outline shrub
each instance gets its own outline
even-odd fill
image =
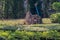
[[[60,9],[60,2],[55,2],[52,4],[52,8],[56,10],[57,11],[59,11]]]
[[[0,40],[7,40],[7,39],[10,34],[10,32],[9,31],[5,31],[4,33],[4,31],[0,31]]]
[[[52,31],[40,32],[33,32],[27,31],[29,32],[25,31],[17,31],[13,32],[7,31],[3,32],[5,31],[0,31],[0,39],[3,38],[1,39],[10,40],[44,40],[45,37],[45,39],[48,38],[58,37],[60,34],[60,33],[55,30],[56,31]],[[41,39],[42,36],[43,39]]]
[[[54,23],[60,23],[60,13],[55,13],[57,14],[52,14],[50,17],[51,21]]]

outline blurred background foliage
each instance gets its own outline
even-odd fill
[[[32,10],[32,7],[35,7],[32,5],[40,0],[0,0],[0,19],[19,19],[19,18],[24,18],[27,12],[28,11],[30,10],[31,11]],[[38,8],[40,8],[40,11],[39,12],[41,11],[42,14],[45,14],[47,18],[49,16],[49,11],[52,11],[48,9],[51,9],[51,6],[53,4],[54,7],[55,4],[57,5],[56,3],[53,2],[59,2],[59,0],[42,0],[40,1],[40,6]],[[32,12],[33,15],[33,12],[36,12],[34,11]],[[42,4],[44,4],[43,7]],[[43,8],[41,9],[41,8]],[[49,5],[49,6],[48,6]]]

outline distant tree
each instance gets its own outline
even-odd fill
[[[38,8],[39,12],[42,12],[40,9],[41,9],[42,6],[40,1],[42,1],[42,0],[0,0],[0,19],[17,19],[17,18],[24,18],[27,11],[30,11],[33,14],[38,12],[36,12],[36,10],[34,6],[35,6],[35,4],[36,2],[40,2],[38,3],[38,7],[37,8]],[[57,0],[43,0],[43,3],[44,3],[44,9],[43,11],[47,17],[48,16],[48,10],[47,10],[49,6],[48,6],[48,2],[51,1],[51,5],[53,2],[56,2]],[[27,3],[25,4],[25,3]],[[41,13],[40,14],[41,14]]]
[[[24,8],[23,4],[23,0],[5,0],[5,9],[4,7],[5,13],[5,18],[9,18],[7,19],[12,18],[14,19],[21,18],[23,17],[24,10],[23,6]]]

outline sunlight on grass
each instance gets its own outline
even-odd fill
[[[24,24],[25,20],[23,19],[18,19],[16,20],[0,20],[0,25],[13,25]]]
[[[52,23],[50,19],[51,18],[43,18],[42,21],[44,23]]]
[[[15,20],[0,20],[0,25],[17,25],[24,24],[26,22],[25,19],[17,19]],[[52,24],[54,23],[51,23],[50,19],[48,19],[49,21],[48,23],[47,18],[43,19],[42,20],[44,24],[32,24],[29,26],[49,26],[50,25],[51,26],[56,25],[60,25],[60,24],[56,23]],[[25,25],[27,26],[26,23]]]

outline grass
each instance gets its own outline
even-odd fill
[[[47,28],[49,29],[50,28],[51,29],[52,27],[54,27],[54,30],[57,27],[58,28],[60,29],[60,24],[56,23],[31,24],[31,25],[23,25],[22,28],[27,28],[25,30],[27,29],[27,30],[38,30],[39,31],[39,30],[42,30]],[[10,28],[9,26],[12,26],[13,27],[14,26],[14,27],[20,27],[20,24],[24,24],[25,21],[25,19],[16,19],[16,20],[0,20],[0,28],[4,28],[6,26],[6,29],[8,27]],[[47,18],[45,18],[44,20],[47,20]],[[49,18],[48,20],[50,20]],[[16,24],[17,26],[15,26]],[[42,29],[41,27],[43,27]],[[46,22],[46,21],[43,21]],[[42,19],[43,20],[43,19]],[[50,21],[49,21],[50,22]],[[2,26],[1,25],[2,25]],[[56,26],[56,27],[55,27]],[[59,26],[59,27],[58,27]]]
[[[16,19],[14,20],[0,20],[0,25],[17,25],[24,24],[26,22],[25,19]],[[48,18],[44,18],[42,19],[43,23],[44,24],[38,24],[28,25],[31,26],[35,26],[33,25],[38,26],[51,26],[56,25],[60,25],[60,24],[56,23],[51,23],[51,20]],[[27,25],[26,24],[26,26],[27,26]]]
[[[43,18],[42,21],[44,23],[52,23],[50,19],[51,18]]]
[[[49,24],[34,24],[29,26],[49,26],[60,25],[60,24],[56,23],[53,23]]]
[[[23,19],[17,19],[15,20],[0,20],[0,25],[13,25],[24,24],[25,20]]]

